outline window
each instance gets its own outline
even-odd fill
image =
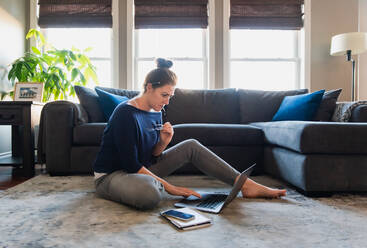
[[[93,65],[96,66],[96,71],[100,86],[108,87],[112,87],[112,58],[111,54],[112,44],[112,28],[49,28],[41,30],[46,35],[48,42],[58,49],[72,49],[73,47],[82,50],[92,47],[91,51],[85,54],[90,58]],[[88,85],[89,87],[93,87],[95,85]]]
[[[298,37],[299,31],[291,30],[254,30],[232,29],[230,32],[231,47],[230,52],[230,86],[239,88],[269,90],[286,90],[299,88],[300,76],[300,60],[298,50]]]
[[[207,78],[207,60],[206,29],[183,29],[136,29],[135,32],[135,82],[134,89],[140,89],[147,73],[157,67],[154,63],[155,58],[161,57],[173,60],[173,66],[171,69],[178,75],[178,82],[177,87],[182,88],[198,89],[207,88],[208,81]]]

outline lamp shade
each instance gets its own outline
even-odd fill
[[[333,56],[345,55],[347,50],[351,50],[351,54],[354,55],[362,53],[366,51],[367,51],[367,33],[363,32],[353,32],[351,33],[347,33],[336,35],[332,37],[331,42],[330,54]]]

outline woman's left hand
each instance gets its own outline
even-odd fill
[[[172,138],[174,133],[172,125],[171,126],[170,122],[163,123],[162,130],[160,130],[160,141],[166,145],[168,145],[170,142]]]

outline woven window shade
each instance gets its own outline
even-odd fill
[[[304,0],[231,0],[230,21],[230,28],[235,29],[272,29],[295,30],[300,30],[303,26],[303,8]]]
[[[99,27],[112,28],[112,0],[39,0],[39,16],[38,23],[41,28],[84,28]]]
[[[208,25],[208,19],[207,8],[208,0],[135,0],[135,29],[160,28],[206,28]]]

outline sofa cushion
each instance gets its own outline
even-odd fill
[[[266,143],[283,147],[305,154],[367,154],[367,123],[343,123],[321,122],[299,121],[281,121],[279,122],[271,122],[251,123],[251,125],[261,128],[264,133]]]
[[[99,97],[95,90],[86,87],[80,86],[75,86],[75,90],[79,100],[81,104],[86,111],[88,115],[89,122],[92,123],[98,122],[96,123],[106,122],[107,120],[100,105],[98,101]],[[139,94],[139,91],[134,91],[104,87],[94,87],[110,93],[115,95],[124,96],[131,98]]]
[[[94,145],[99,146],[101,143],[104,130],[107,124],[105,123],[88,123],[80,125],[74,127],[73,132],[73,143],[76,145]]]
[[[85,87],[79,86],[75,86],[75,91],[80,102],[80,105],[84,108],[87,113],[89,122],[106,122],[105,117],[100,105],[98,101],[98,96],[94,89],[92,89]]]
[[[195,123],[214,123],[239,124],[239,109],[237,93],[235,89],[202,90],[189,90],[176,88],[174,97],[171,100],[169,105],[166,106],[166,119],[172,123],[170,124]]]
[[[121,96],[125,96],[129,98],[132,98],[136,96],[140,93],[139,91],[127,90],[123,89],[119,89],[104,87],[97,86],[96,89],[100,89],[104,91],[108,92],[112,94]]]
[[[115,109],[119,104],[128,100],[128,99],[130,99],[125,96],[116,95],[102,90],[98,88],[95,89],[99,97],[98,99],[101,107],[104,113],[106,120],[108,120],[111,118],[110,117]]]
[[[192,138],[197,140],[206,146],[235,146],[258,145],[262,145],[264,137],[262,130],[256,127],[251,126],[247,125],[233,124],[179,124],[174,126],[174,135],[170,145],[174,145],[187,139]]]
[[[285,96],[289,96],[303,94],[307,93],[309,91],[306,89],[295,90],[285,91],[271,91],[251,90],[239,89],[238,92],[240,112],[240,123],[245,124],[252,122],[260,122],[271,121],[274,115],[277,111],[282,101]]]
[[[306,94],[291,96],[286,96],[283,100],[278,110],[271,121],[295,120],[306,121],[311,121],[317,112],[321,102],[325,90],[321,90],[316,92]]]
[[[320,105],[316,115],[313,120],[320,121],[330,121],[336,107],[336,103],[339,96],[342,90],[343,89],[335,89],[337,90],[333,90],[325,92],[323,96],[322,101]]]

